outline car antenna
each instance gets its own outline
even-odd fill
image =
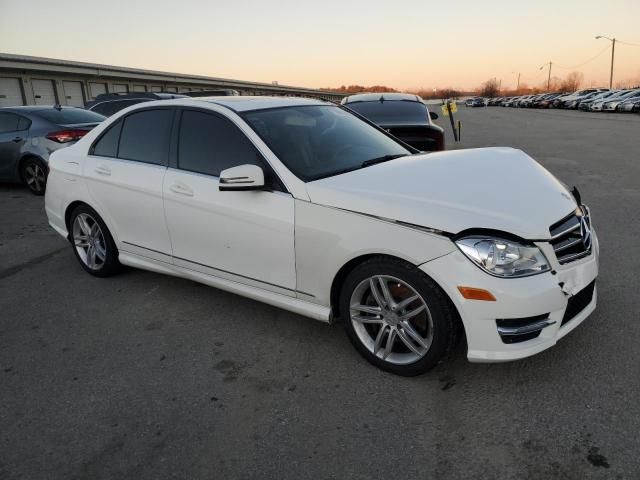
[[[382,94],[379,100],[381,104],[382,103],[384,102],[384,97]]]
[[[62,110],[62,106],[58,103],[57,102],[54,106],[54,109],[61,111]]]

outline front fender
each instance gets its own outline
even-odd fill
[[[323,206],[304,201],[295,200],[295,252],[296,256],[297,290],[303,294],[306,300],[330,307],[331,286],[336,275],[344,265],[355,258],[374,254],[394,256],[413,264],[418,265],[456,250],[455,245],[446,237],[373,217],[335,208]]]

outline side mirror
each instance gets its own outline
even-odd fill
[[[429,115],[432,121],[433,120],[437,120],[439,118],[438,114],[430,110]]]
[[[219,191],[237,191],[260,190],[264,188],[264,173],[261,167],[254,165],[246,164],[224,170],[220,173],[219,182]]]

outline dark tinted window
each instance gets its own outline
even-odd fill
[[[110,101],[99,104],[92,108],[92,111],[96,112],[105,116],[110,116],[123,109],[136,104],[144,102],[150,100],[138,99],[133,100],[128,100]]]
[[[120,137],[118,156],[120,158],[156,164],[167,165],[171,131],[174,111],[169,109],[147,110],[126,116]]]
[[[118,143],[122,122],[123,121],[119,121],[110,127],[98,140],[93,147],[93,154],[98,156],[113,157],[117,156]]]
[[[18,125],[20,118],[19,116],[11,113],[0,113],[0,133],[4,133],[9,132],[18,131]]]
[[[414,123],[423,124],[427,123],[427,110],[425,105],[419,102],[409,101],[374,101],[370,102],[359,102],[349,103],[344,105],[367,118],[374,123],[383,125],[388,124],[409,124]]]
[[[53,123],[60,125],[67,125],[89,123],[101,123],[105,118],[104,116],[94,112],[78,108],[63,108],[59,110],[54,108],[44,110],[38,110],[35,114]]]
[[[193,111],[185,111],[182,116],[178,148],[179,156],[178,160],[179,168],[205,174],[218,176],[222,170],[239,165],[248,164],[263,166],[259,160],[256,149],[244,134],[234,125],[230,121],[216,115]]]
[[[27,130],[31,125],[31,120],[25,117],[20,116],[19,119],[18,126],[18,130]]]

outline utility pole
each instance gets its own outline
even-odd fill
[[[614,65],[614,61],[615,49],[616,39],[607,37],[605,36],[599,35],[595,37],[597,39],[604,38],[612,42],[611,62],[610,73],[610,84],[609,88],[612,89],[613,77]]]
[[[611,60],[610,79],[610,89],[612,89],[613,74],[614,66],[614,62],[615,48],[616,40],[617,39],[613,38],[612,43],[612,51]]]
[[[548,79],[547,88],[547,92],[550,88],[550,82],[552,66],[552,62],[550,61],[539,68],[542,70],[545,66],[549,65]]]
[[[519,90],[519,88],[521,73],[517,71],[517,82],[516,90]],[[516,72],[513,72],[513,71],[510,73],[515,74]]]

